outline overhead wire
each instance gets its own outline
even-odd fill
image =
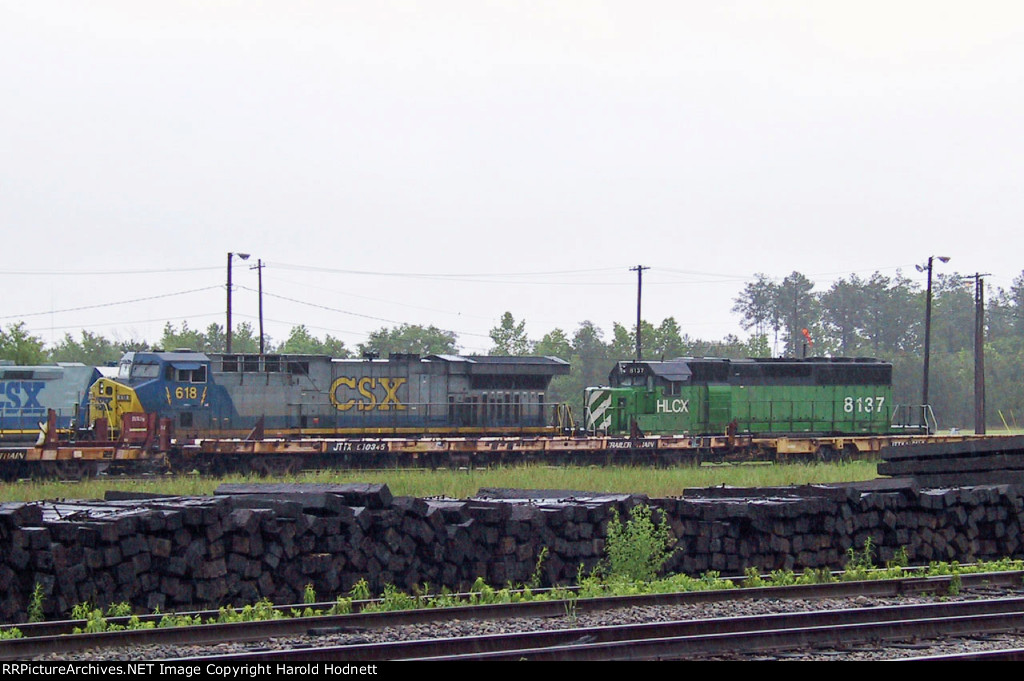
[[[407,323],[395,320],[358,313],[329,306],[300,300],[277,294],[263,292],[264,296],[276,298],[299,304],[357,317],[393,324],[401,325]],[[455,330],[451,330],[454,334],[471,336],[490,337],[484,334],[477,334],[469,332],[460,332]],[[259,291],[243,285],[237,285],[238,288],[252,292],[259,293]]]
[[[365,276],[376,276],[492,284],[517,284],[555,286],[616,286],[631,287],[635,285],[631,277],[623,277],[620,282],[538,281],[521,281],[522,278],[542,276],[572,276],[627,271],[627,267],[604,267],[600,268],[530,272],[476,273],[423,273],[387,272],[321,267],[264,261],[263,265],[286,270]],[[145,302],[224,288],[224,283],[187,290],[82,306],[18,314],[0,315],[0,320],[20,319],[71,312],[100,309]],[[195,267],[191,268],[156,268],[150,269],[61,272],[3,270],[1,274],[96,275],[150,274],[220,270],[220,267]],[[398,325],[407,323],[395,319],[365,314],[264,291],[263,295],[294,303],[369,320]],[[749,282],[756,280],[751,276],[690,270],[669,267],[651,267],[655,272],[693,277],[712,277],[711,283]],[[344,294],[350,296],[387,304],[467,317],[471,315],[348,293]],[[650,286],[706,284],[709,280],[660,280],[654,278],[644,281]],[[48,327],[51,331],[72,328],[94,328],[111,324],[97,323],[83,325]],[[849,272],[812,273],[811,277],[819,277],[870,272],[866,269]],[[452,331],[460,336],[489,338],[488,334]],[[235,283],[232,287],[258,293],[256,289]],[[901,266],[889,266],[869,271],[899,270]],[[344,330],[334,332],[366,336],[370,334]],[[124,323],[148,323],[161,320],[144,320]],[[513,278],[519,281],[503,281],[494,277]],[[774,281],[782,281],[784,277],[768,277]],[[215,313],[190,316],[207,317]],[[174,319],[188,319],[185,315]],[[475,316],[481,319],[494,317]],[[816,284],[821,282],[812,278]]]
[[[6,319],[31,317],[49,315],[59,313],[83,311],[84,310],[112,307],[122,305],[149,301],[193,293],[223,287],[219,285],[211,286],[170,293],[137,298],[133,299],[68,308],[39,312],[16,314],[18,315],[6,315],[0,316],[0,319]]]

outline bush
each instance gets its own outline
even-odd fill
[[[607,558],[607,570],[611,579],[622,579],[630,581],[650,581],[656,578],[662,567],[671,556],[675,542],[664,519],[658,525],[653,522],[651,509],[644,505],[639,505],[630,510],[630,519],[623,525],[617,511],[613,509],[613,517],[608,526],[605,549]]]

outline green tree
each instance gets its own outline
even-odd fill
[[[115,341],[115,346],[121,354],[129,352],[143,352],[152,350],[153,346],[146,341],[134,339]]]
[[[860,330],[863,326],[863,312],[865,308],[866,296],[864,282],[853,273],[848,280],[840,279],[834,282],[828,291],[822,294],[819,298],[824,329],[839,355],[844,356],[853,356],[860,345]]]
[[[359,355],[374,351],[381,357],[386,357],[392,353],[412,353],[424,355],[437,354],[458,354],[457,336],[454,332],[441,330],[433,326],[403,324],[398,327],[389,328],[385,327],[371,333],[367,341],[358,345]]]
[[[654,342],[651,347],[652,355],[664,359],[670,359],[685,356],[689,351],[683,338],[678,322],[672,316],[665,319],[654,332]]]
[[[573,337],[573,365],[579,367],[579,377],[583,385],[587,386],[606,385],[608,381],[608,376],[615,359],[628,359],[628,357],[622,357],[610,358],[609,348],[603,341],[603,331],[588,320],[580,323]]]
[[[116,363],[123,354],[123,350],[115,344],[102,336],[83,330],[80,343],[70,333],[66,333],[63,339],[50,352],[50,359],[55,362],[80,362],[88,365],[99,366]]]
[[[938,274],[933,282],[933,292],[931,349],[933,353],[954,353],[973,348],[973,338],[975,310],[972,280],[955,273],[951,275]]]
[[[259,335],[249,322],[242,322],[235,329],[232,335],[232,353],[238,353],[255,354],[259,352]],[[216,330],[221,336],[213,336],[213,324],[207,331],[207,339],[208,345],[215,345],[215,340],[220,343],[222,348],[226,348],[226,340],[223,336],[221,327],[216,324]],[[263,340],[265,348],[273,347],[270,340],[266,335]]]
[[[899,273],[892,279],[875,272],[864,286],[864,312],[861,323],[861,334],[865,340],[867,350],[876,357],[892,357],[903,352],[917,352],[920,346],[921,330],[924,314],[923,301],[915,283]]]
[[[610,356],[622,360],[635,358],[636,352],[635,333],[622,324],[615,322],[612,328],[612,338],[609,349]]]
[[[326,355],[337,358],[348,358],[352,356],[351,351],[345,346],[344,342],[329,335],[322,341],[311,334],[305,325],[300,325],[292,328],[288,339],[277,348],[277,352],[284,354],[313,354]]]
[[[534,354],[541,356],[547,356],[556,357],[567,361],[571,358],[573,350],[571,342],[565,333],[562,329],[556,328],[547,334],[539,341],[534,345]]]
[[[754,334],[767,336],[769,330],[777,335],[780,325],[777,302],[779,286],[763,273],[757,273],[753,282],[747,283],[740,295],[735,299],[732,311],[741,315],[741,326],[746,330],[754,329]]]
[[[642,358],[646,360],[664,360],[686,355],[689,350],[681,335],[680,328],[674,317],[668,317],[656,328],[649,321],[641,320],[641,346]],[[620,359],[636,358],[636,325],[629,329],[618,323],[613,323],[613,337],[610,348],[611,356]]]
[[[986,316],[988,323],[988,337],[993,340],[1011,337],[1024,340],[1024,271],[1013,280],[1009,290],[998,289],[994,295],[990,295],[987,305]]]
[[[39,337],[30,334],[25,327],[24,322],[18,322],[8,326],[6,331],[0,329],[0,359],[10,360],[19,365],[38,365],[46,362],[46,355],[43,342]]]
[[[525,329],[525,320],[516,322],[511,313],[507,311],[503,314],[499,325],[491,329],[489,334],[494,346],[490,351],[489,355],[522,356],[530,354],[533,349],[533,344],[527,336]]]
[[[198,352],[204,352],[207,348],[206,336],[203,332],[189,328],[188,321],[183,321],[179,332],[174,325],[167,321],[165,325],[159,347],[166,351],[185,349]]]
[[[786,347],[785,354],[792,357],[802,357],[805,340],[802,330],[806,328],[810,331],[812,339],[821,337],[816,328],[818,301],[812,293],[815,284],[799,272],[794,271],[784,279],[778,290],[776,301],[776,309],[783,330]]]
[[[547,401],[556,404],[567,404],[572,405],[575,414],[582,404],[580,395],[582,387],[578,385],[578,376],[574,377],[573,350],[571,342],[563,330],[556,328],[547,334],[535,344],[533,351],[534,355],[554,357],[570,362],[570,374],[557,376],[552,379],[547,394]]]

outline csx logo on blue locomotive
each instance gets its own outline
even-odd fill
[[[45,381],[11,380],[0,382],[0,409],[16,409],[26,415],[42,415],[45,410],[43,406],[39,401],[39,394],[45,386]]]

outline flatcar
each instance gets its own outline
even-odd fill
[[[48,365],[30,366],[0,363],[0,442],[9,443],[33,442],[39,437],[40,423],[46,421],[48,409],[56,412],[57,425],[64,429],[70,429],[84,425],[85,406],[90,386],[102,375],[99,369],[79,363],[59,363]]]
[[[245,437],[257,429],[266,437],[302,437],[481,434],[521,434],[550,432],[554,405],[546,402],[546,392],[553,376],[568,373],[569,363],[556,358],[393,354],[387,359],[340,359],[319,355],[287,355],[209,354],[181,351],[127,353],[121,360],[116,377],[98,379],[90,392],[90,422],[102,419],[116,429],[126,413],[143,413],[170,420],[176,438],[206,438]]]
[[[681,358],[664,361],[619,361],[609,374],[609,386],[588,388],[585,397],[585,421],[591,432],[613,435],[704,434],[716,435],[726,433],[759,436],[796,435],[867,435],[904,434],[926,432],[926,427],[914,422],[915,410],[893,404],[891,363],[865,358],[733,359],[716,358]]]

